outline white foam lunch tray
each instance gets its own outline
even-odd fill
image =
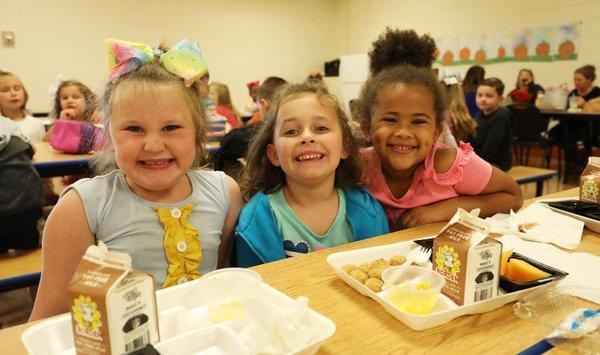
[[[161,341],[153,345],[164,354],[186,354],[186,349],[193,353],[204,351],[208,353],[242,354],[252,354],[249,347],[243,342],[238,333],[247,320],[237,319],[216,324],[211,321],[207,313],[208,304],[238,297],[252,297],[262,299],[282,307],[292,306],[296,303],[293,299],[263,282],[260,275],[252,270],[236,268],[229,268],[211,272],[199,279],[165,289],[157,290],[156,295]],[[75,354],[73,336],[71,326],[71,315],[67,313],[41,322],[25,330],[21,338],[29,354],[33,355],[44,354]],[[335,331],[335,322],[310,309],[304,319],[305,325],[315,330],[309,343],[298,349],[293,349],[288,354],[314,354],[326,339],[332,336]],[[207,280],[212,281],[207,288]],[[173,349],[179,349],[176,353]]]
[[[591,230],[595,232],[600,233],[600,221],[595,220],[587,217],[576,214],[549,206],[547,203],[550,202],[555,202],[569,200],[577,200],[579,197],[570,197],[566,198],[547,199],[537,200],[536,202],[541,204],[546,207],[554,211],[568,216],[578,220],[584,222],[586,227]]]
[[[349,264],[359,265],[363,263],[375,261],[380,258],[389,259],[395,255],[405,255],[411,250],[419,245],[410,240],[391,244],[330,254],[327,259],[328,263],[332,266],[336,273],[342,280],[361,294],[371,298],[377,302],[389,313],[410,328],[418,331],[438,326],[449,322],[453,319],[463,315],[484,313],[500,307],[506,304],[520,299],[534,292],[543,292],[547,289],[553,287],[559,280],[538,286],[510,293],[499,294],[497,297],[463,306],[459,306],[443,294],[440,294],[438,301],[431,314],[425,315],[419,315],[407,313],[395,307],[387,300],[385,290],[376,293],[353,278],[342,270],[343,266]],[[431,267],[431,262],[426,265]]]

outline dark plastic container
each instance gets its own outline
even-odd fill
[[[510,280],[501,275],[500,280],[500,287],[507,292],[513,292],[541,285],[561,279],[567,276],[568,273],[549,266],[518,253],[513,252],[509,259],[517,259],[522,260],[531,265],[551,275],[550,276],[537,280],[525,282],[521,282]]]
[[[548,205],[554,208],[558,209],[579,215],[596,220],[600,220],[600,206],[596,204],[581,201],[577,200],[564,200],[566,201],[547,202]]]

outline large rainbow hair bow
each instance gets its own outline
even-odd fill
[[[195,82],[199,80],[208,81],[208,68],[200,50],[195,44],[188,40],[184,39],[179,42],[164,54],[159,50],[153,50],[150,46],[141,43],[110,39],[105,40],[108,57],[109,80],[115,84],[119,77],[125,74],[136,70],[145,64],[153,61],[158,57],[161,65],[170,72],[184,79],[185,86],[189,87]]]

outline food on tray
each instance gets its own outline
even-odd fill
[[[457,212],[437,236],[434,241],[433,254],[433,268],[446,279],[442,293],[460,306],[495,297],[497,296],[500,276],[500,263],[502,248],[502,244],[495,239],[489,237],[489,225],[483,220],[459,208]]]
[[[353,269],[353,270],[349,272],[349,274],[351,277],[364,284],[365,282],[368,278],[367,274],[362,270],[357,268],[358,269]]]
[[[240,299],[233,299],[235,300],[230,300],[213,303],[209,304],[207,308],[207,313],[209,317],[213,323],[219,323],[243,317],[247,315],[246,308],[244,300]]]
[[[387,299],[397,308],[408,313],[417,314],[427,314],[431,313],[437,302],[441,289],[445,282],[444,278],[433,270],[427,268],[416,266],[410,266],[400,277],[396,284],[392,284],[386,283]],[[391,273],[386,273],[386,277],[389,278]]]
[[[381,279],[371,277],[365,281],[364,285],[370,289],[375,292],[379,292],[382,290],[383,282]]]
[[[501,275],[505,275],[506,269],[508,263],[508,259],[509,259],[513,252],[512,248],[511,250],[503,251],[501,257],[500,273]]]
[[[393,256],[390,261],[390,265],[395,266],[404,264],[405,261],[406,263],[406,257],[405,257],[401,255],[395,255],[397,256]]]
[[[531,265],[523,260],[513,258],[513,259],[508,260],[509,255],[506,259],[506,263],[501,269],[501,275],[510,280],[520,282],[528,282],[542,279],[550,276],[550,274],[543,271]]]
[[[383,270],[390,266],[401,265],[407,260],[403,255],[393,255],[389,261],[382,258],[369,262],[363,263],[359,265],[351,264],[344,265],[340,268],[350,276],[366,286],[374,292],[380,292],[383,285],[382,274]]]

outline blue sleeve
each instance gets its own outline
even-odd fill
[[[263,262],[247,243],[244,238],[243,238],[238,234],[236,234],[236,250],[237,256],[236,263],[238,267],[243,267],[245,268],[263,264]]]

